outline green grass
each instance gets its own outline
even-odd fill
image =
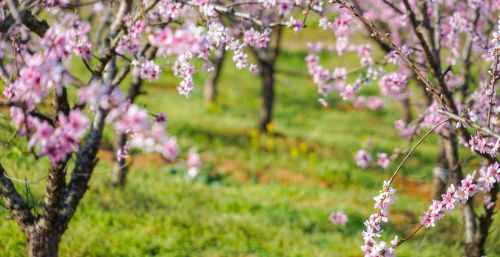
[[[192,145],[201,152],[205,162],[202,175],[194,181],[187,179],[182,163],[174,165],[143,158],[135,159],[126,187],[120,190],[109,186],[111,163],[102,159],[91,181],[91,186],[64,236],[60,246],[61,256],[332,256],[362,256],[360,249],[363,222],[373,211],[373,198],[381,188],[382,181],[390,176],[390,172],[376,168],[361,170],[355,166],[353,155],[357,150],[367,145],[372,154],[380,151],[391,152],[393,147],[407,148],[407,142],[400,140],[391,123],[400,115],[396,104],[388,102],[390,109],[378,112],[352,109],[338,99],[333,99],[331,108],[323,109],[317,102],[316,89],[308,79],[278,75],[274,128],[280,137],[258,135],[255,130],[259,107],[259,78],[247,72],[237,72],[232,63],[227,61],[221,80],[219,102],[216,107],[207,108],[203,105],[201,93],[204,74],[197,77],[198,85],[192,97],[186,98],[176,94],[175,86],[178,81],[170,76],[164,76],[161,81],[146,85],[147,95],[139,97],[139,103],[154,112],[166,112],[169,116],[169,133],[178,136],[184,155]],[[398,256],[459,256],[462,251],[461,242],[460,212],[455,210],[434,229],[422,232],[398,249]],[[419,223],[420,217],[430,203],[427,197],[413,193],[420,189],[404,187],[415,184],[399,184],[398,199],[392,211],[392,222],[385,226],[386,235],[404,237]],[[14,145],[23,143],[16,140],[1,151],[2,163],[11,176],[36,182],[46,175],[46,161],[36,161]],[[430,137],[416,152],[402,171],[402,175],[416,183],[429,185],[436,154],[436,138]],[[0,256],[25,256],[26,248],[24,239],[14,221],[0,218]],[[287,35],[285,42],[293,41],[284,51],[278,62],[278,68],[306,72],[305,51],[296,47],[293,35]],[[334,226],[327,219],[329,212],[343,209],[351,219],[345,227]],[[499,256],[500,246],[496,243],[500,237],[498,230],[493,230],[488,243],[488,256]],[[36,206],[43,192],[43,180],[30,186],[30,203]],[[2,140],[6,141],[12,132],[2,119]],[[106,130],[105,145],[113,142],[113,135]],[[346,63],[344,59],[333,59],[328,64]],[[0,208],[0,216],[7,217],[6,211]],[[23,184],[17,183],[19,190],[25,192]]]

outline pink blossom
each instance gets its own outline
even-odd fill
[[[358,56],[360,57],[360,61],[362,66],[370,66],[373,64],[373,60],[371,55],[372,53],[372,49],[371,45],[365,44],[364,45],[360,45],[357,50]]]
[[[335,80],[346,80],[347,78],[347,69],[342,67],[343,68],[335,68],[333,72],[331,77]]]
[[[179,150],[176,138],[170,138],[163,144],[162,155],[166,160],[173,161],[177,158]]]
[[[500,140],[496,140],[492,138],[483,136],[479,133],[475,136],[471,137],[471,138],[468,143],[471,147],[471,150],[476,151],[480,152],[478,153],[488,154],[492,156],[496,156],[498,152],[498,150],[500,146]]]
[[[355,158],[357,166],[363,169],[366,169],[370,164],[372,160],[372,158],[370,154],[366,151],[364,150],[360,150],[356,153]]]
[[[120,161],[121,161],[129,157],[129,151],[128,151],[131,146],[130,142],[128,140],[123,147],[117,150],[116,157],[117,160]]]
[[[404,138],[410,138],[416,134],[419,133],[419,129],[416,124],[412,123],[407,125],[403,120],[398,120],[394,122],[394,126],[399,132],[401,137]]]
[[[349,42],[347,37],[340,37],[338,38],[337,39],[335,45],[336,46],[336,50],[339,56],[342,56],[346,51],[348,47]],[[364,61],[370,60],[368,59],[364,59]]]
[[[159,78],[160,72],[161,74],[160,68],[154,61],[150,60],[145,62],[141,65],[140,75],[142,79],[156,80]]]
[[[331,213],[329,216],[329,220],[334,224],[339,225],[344,225],[348,222],[348,218],[346,214],[344,212],[340,211],[339,211],[335,213]]]
[[[174,75],[183,79],[177,88],[178,92],[182,95],[189,96],[191,93],[194,87],[193,77],[194,73],[194,68],[190,62],[189,62],[192,57],[190,54],[185,54],[187,55],[182,55],[178,57],[177,62],[174,69]]]
[[[72,138],[76,141],[79,141],[84,135],[90,124],[88,118],[79,110],[72,110],[67,117],[61,113],[58,114],[58,118],[60,126],[66,135]]]
[[[74,47],[74,51],[76,55],[86,58],[91,57],[93,53],[92,46],[90,43],[83,43],[79,44]]]
[[[296,20],[292,16],[288,22],[288,27],[291,27],[295,33],[299,33],[304,27],[304,25],[302,21],[300,20]]]
[[[260,33],[252,28],[246,31],[245,32],[243,38],[243,43],[247,45],[255,47],[260,48],[266,47],[270,40],[270,31],[271,30],[267,29],[262,33]]]
[[[457,193],[453,184],[448,187],[446,194],[443,194],[442,197],[442,204],[444,209],[448,211],[454,209],[457,198],[458,198]]]
[[[395,189],[391,188],[388,181],[385,181],[383,190],[381,192],[378,196],[374,198],[375,202],[375,208],[378,209],[378,212],[371,215],[368,220],[364,221],[365,229],[362,233],[364,241],[364,243],[361,248],[365,255],[366,256],[394,256],[394,248],[388,247],[384,241],[376,241],[377,238],[381,237],[382,233],[381,222],[388,222],[389,206],[393,204],[395,197],[394,195],[396,191]]]
[[[390,163],[390,159],[388,157],[387,153],[377,153],[377,159],[378,157],[377,164],[384,169],[387,169]]]
[[[473,182],[474,178],[476,172],[475,171],[471,174],[468,174],[465,179],[461,180],[461,185],[458,190],[459,192],[459,199],[461,200],[462,204],[465,204],[471,196],[478,192],[479,189],[477,185]]]
[[[407,84],[407,77],[398,73],[391,73],[382,77],[379,84],[383,95],[398,98],[407,97],[403,95],[406,90]]]
[[[366,101],[366,105],[369,109],[374,110],[380,110],[384,108],[384,103],[381,98],[377,97],[368,97]]]
[[[188,176],[191,178],[195,178],[198,174],[202,164],[202,161],[200,156],[197,152],[196,150],[192,149],[189,152],[188,158],[186,163],[188,168]]]
[[[255,74],[259,72],[259,70],[257,66],[258,65],[252,64],[251,64],[249,68],[249,71]]]
[[[241,69],[246,68],[248,64],[247,63],[248,55],[243,51],[243,47],[238,47],[234,52],[233,60],[235,63],[237,68],[241,70]]]
[[[332,27],[334,32],[335,32],[336,36],[340,37],[341,36],[345,36],[349,30],[350,22],[352,18],[351,16],[344,13],[345,14],[342,14],[334,20]]]
[[[28,144],[29,149],[35,145],[44,145],[48,144],[50,138],[54,132],[55,128],[50,125],[49,125],[47,121],[43,121],[35,120],[36,122],[34,123],[35,131],[31,136],[31,137]]]
[[[134,133],[143,131],[148,129],[150,122],[149,124],[148,116],[147,112],[136,105],[131,105],[115,123],[115,129],[121,133]]]
[[[318,99],[318,101],[322,106],[326,108],[327,107],[329,106],[328,101],[326,99],[322,98]]]
[[[484,196],[483,202],[485,205],[486,209],[490,209],[494,207],[496,202],[492,201],[492,196],[488,194]]]

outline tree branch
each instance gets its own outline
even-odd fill
[[[487,127],[482,126],[476,123],[474,123],[460,116],[444,110],[439,110],[438,112],[449,117],[455,121],[458,122],[465,124],[479,131],[485,135],[500,139],[500,135],[495,132]]]
[[[96,157],[101,140],[106,118],[108,111],[99,108],[94,119],[94,125],[84,145],[77,154],[75,166],[72,173],[70,181],[64,193],[64,205],[61,216],[61,223],[64,224],[64,230],[73,215],[80,201],[87,190],[89,181],[97,161]]]
[[[0,163],[0,195],[2,199],[12,218],[14,218],[17,223],[26,236],[30,233],[30,232],[34,223],[35,219],[30,209],[26,203],[19,194],[15,188],[11,180],[7,175],[2,165]]]
[[[39,36],[42,37],[49,28],[49,26],[47,22],[43,20],[38,20],[30,11],[26,10],[27,11],[23,11],[19,12],[19,15],[22,22],[28,28]],[[11,15],[10,14],[7,18],[0,22],[0,33],[6,33],[10,28],[10,27],[16,23],[15,18]]]
[[[43,229],[48,230],[52,228],[61,229],[60,214],[63,208],[63,199],[66,186],[66,179],[65,181],[67,162],[69,158],[67,159],[51,167],[48,174],[47,183],[44,198],[43,214],[36,224],[37,226]]]

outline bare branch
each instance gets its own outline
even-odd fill
[[[426,138],[435,130],[439,127],[448,122],[451,119],[446,119],[438,124],[432,128],[425,134],[424,135],[410,150],[403,159],[398,166],[391,177],[388,184],[390,186],[393,182],[398,173],[402,167],[406,162],[411,155]]]

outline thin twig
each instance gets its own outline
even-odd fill
[[[442,125],[450,120],[452,118],[448,118],[448,119],[442,121],[427,132],[412,148],[406,155],[405,157],[399,165],[391,177],[388,184],[390,186],[393,182],[395,178],[399,172],[402,167],[411,155],[420,144],[436,129]]]

